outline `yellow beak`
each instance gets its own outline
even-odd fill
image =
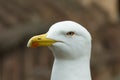
[[[46,38],[47,34],[41,34],[43,35],[38,35],[31,38],[28,42],[27,47],[34,47],[45,46],[49,46],[54,45],[52,44],[58,41],[52,39]]]

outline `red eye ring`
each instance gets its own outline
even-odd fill
[[[71,31],[67,33],[66,34],[66,35],[71,36],[73,36],[75,33]]]

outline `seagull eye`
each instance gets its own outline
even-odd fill
[[[75,33],[71,31],[67,33],[66,34],[66,35],[71,36],[73,36]]]

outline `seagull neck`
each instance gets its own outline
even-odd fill
[[[89,57],[84,57],[81,59],[69,60],[55,59],[53,66],[53,68],[51,80],[91,80],[90,69],[90,59],[87,58]]]

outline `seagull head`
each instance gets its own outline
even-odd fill
[[[81,57],[84,57],[89,55],[91,54],[87,52],[90,52],[91,48],[91,38],[90,34],[84,27],[77,23],[72,21],[61,21],[56,23],[51,26],[47,33],[41,35],[33,36],[28,42],[27,46],[30,47],[31,47],[48,46],[52,51],[55,57],[55,58],[60,59],[77,59]]]

